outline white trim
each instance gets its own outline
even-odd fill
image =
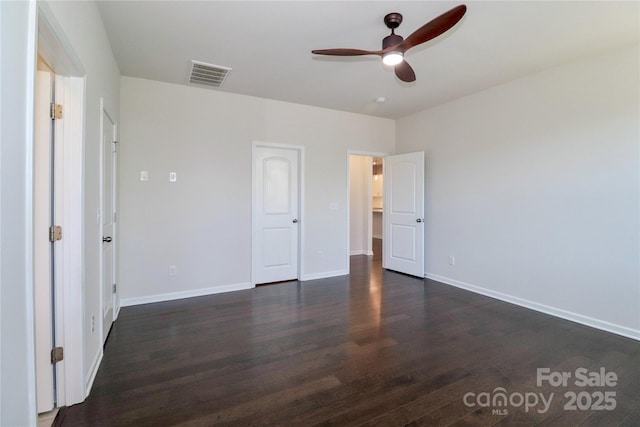
[[[110,125],[113,133],[111,137],[114,141],[116,140],[117,124],[105,106],[103,97],[100,97],[99,144],[100,148],[99,157],[99,203],[98,224],[98,234],[97,239],[99,258],[99,282],[100,302],[99,306],[100,318],[100,339],[103,346],[106,338],[104,330],[105,308],[104,293],[105,289],[104,276],[104,250],[102,238],[104,237],[104,222],[105,174],[104,161],[105,163],[104,146],[104,137],[105,127]],[[112,206],[113,212],[116,212],[117,190],[116,174],[117,174],[117,151],[112,155],[111,172]],[[110,248],[112,260],[112,278],[115,284],[116,280],[117,238],[115,242]],[[115,296],[110,292],[111,300],[111,325],[115,320]],[[112,237],[116,239],[116,224],[112,223]],[[110,123],[105,123],[105,115]]]
[[[325,272],[315,273],[309,274],[302,277],[299,281],[309,281],[333,277],[349,275],[348,269],[344,269],[342,270],[338,270]]]
[[[298,199],[299,205],[300,224],[299,233],[299,241],[298,254],[299,258],[298,265],[298,279],[304,277],[305,244],[306,226],[305,203],[305,148],[301,145],[299,148],[299,195]]]
[[[83,282],[84,262],[83,251],[84,217],[83,213],[84,199],[84,178],[83,169],[84,147],[84,103],[85,83],[84,78],[65,77],[65,102],[64,139],[64,161],[65,165],[63,181],[64,189],[64,210],[62,218],[65,238],[63,248],[64,276],[62,285],[55,289],[63,294],[56,301],[57,305],[56,314],[60,328],[56,331],[60,338],[59,344],[65,347],[65,357],[58,370],[59,374],[58,379],[63,378],[63,388],[58,382],[58,406],[70,405],[82,402],[86,397],[84,390],[84,332],[83,323],[84,291]]]
[[[353,155],[357,156],[378,157],[384,158],[391,153],[356,150],[352,150],[348,149],[346,155],[346,165],[347,169],[346,180],[346,192],[347,196],[346,211],[346,260],[345,262],[347,274],[350,274],[350,256],[352,255],[350,247],[350,203],[351,191],[350,180],[351,182],[350,157]],[[370,182],[368,188],[369,197],[368,208],[369,218],[368,239],[369,243],[373,237],[373,227],[372,208],[373,200],[372,185]],[[372,249],[370,254],[373,255]]]
[[[56,344],[65,347],[65,359],[57,365],[57,406],[70,405],[83,402],[87,395],[84,372],[84,322],[83,317],[84,297],[83,276],[84,268],[83,247],[84,225],[84,171],[83,167],[84,151],[84,115],[85,73],[83,65],[47,3],[37,2],[37,23],[32,31],[38,41],[37,51],[53,69],[64,87],[61,93],[65,117],[56,129],[59,144],[62,148],[56,167],[60,186],[56,188],[56,213],[59,224],[63,226],[64,240],[60,242],[58,253],[60,259],[56,260],[58,285],[55,290],[56,318]]]
[[[52,69],[59,75],[82,77],[86,74],[81,61],[57,20],[49,5],[45,2],[38,2],[38,22],[37,26],[38,44],[38,52]]]
[[[85,385],[85,395],[88,396],[90,392],[96,376],[100,365],[103,358],[103,346],[101,345],[99,350],[91,364],[91,368]]]
[[[517,305],[526,308],[591,327],[640,341],[640,331],[630,328],[558,308],[495,291],[453,279],[425,272],[426,278],[459,288]]]
[[[297,279],[301,281],[304,274],[304,267],[305,229],[305,179],[305,147],[296,145],[277,143],[273,143],[256,140],[252,141],[251,166],[251,239],[251,285],[255,286],[256,269],[255,262],[254,233],[256,220],[255,209],[255,152],[257,147],[278,148],[294,150],[298,153],[298,202],[299,222],[300,226],[298,232],[298,266]]]
[[[350,251],[350,256],[359,255],[365,255],[370,256],[374,255],[373,251],[365,250],[356,250],[354,251]]]
[[[121,299],[121,307],[125,307],[152,303],[170,301],[187,298],[210,295],[229,292],[243,290],[253,289],[256,286],[251,283],[245,283],[217,286],[187,291],[175,292],[139,297],[125,298]]]
[[[93,328],[99,328],[99,335],[100,346],[102,349],[105,343],[104,328],[104,260],[103,245],[102,241],[103,233],[104,197],[104,149],[103,145],[104,125],[104,116],[110,117],[105,109],[104,102],[104,97],[100,97],[99,100],[99,136],[96,141],[99,141],[99,193],[98,198],[99,200],[97,218],[97,233],[95,241],[97,245],[97,254],[99,254],[98,273],[99,307],[98,311],[99,315],[98,326],[93,322]],[[90,387],[87,392],[88,395]]]
[[[25,198],[24,203],[25,223],[25,260],[24,269],[26,302],[25,307],[27,352],[25,356],[29,367],[26,378],[28,394],[28,407],[30,411],[27,422],[31,424],[37,421],[36,381],[35,340],[35,293],[34,270],[35,266],[34,259],[34,199],[35,195],[34,186],[35,106],[35,85],[37,65],[37,4],[35,0],[30,0],[28,8],[28,22],[26,80],[26,86],[25,139],[26,144],[25,151]]]
[[[119,182],[118,178],[120,155],[119,126],[116,121],[113,121],[113,139],[117,142],[114,148],[113,161],[113,211],[115,220],[113,222],[113,238],[116,242],[113,246],[113,258],[112,262],[113,268],[113,280],[116,285],[116,292],[112,294],[112,321],[115,322],[120,311],[120,302],[119,267],[119,249],[120,245],[119,234]]]
[[[2,193],[2,175],[0,172],[0,224],[2,224],[2,200],[3,202]],[[0,375],[1,377],[3,372],[2,367],[2,341],[0,338]],[[0,130],[3,129],[2,122],[2,96],[0,95]],[[2,58],[2,32],[0,28],[0,61]],[[0,63],[0,93],[2,92],[2,67]],[[0,166],[2,163],[2,145],[0,141]],[[2,300],[2,285],[0,279],[0,303]],[[0,243],[0,264],[2,263],[2,246]],[[0,4],[0,26],[2,22],[2,7]],[[0,385],[0,405],[2,401],[2,388]],[[2,331],[2,317],[0,313],[0,331]],[[2,231],[0,227],[0,242],[2,241]],[[35,339],[35,333],[34,336]]]

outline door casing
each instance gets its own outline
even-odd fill
[[[113,120],[104,106],[104,101],[101,97],[101,155],[100,186],[101,190],[100,205],[100,235],[98,240],[100,245],[100,277],[101,282],[100,291],[101,317],[100,324],[102,345],[106,341],[108,333],[113,322],[117,317],[118,312],[117,308],[118,294],[112,291],[112,286],[116,284],[117,258],[117,161],[117,123]],[[103,237],[107,236],[112,238],[111,242],[102,242]],[[111,206],[111,210],[107,211],[107,201]],[[105,156],[111,155],[111,162]],[[111,188],[110,195],[107,189]]]
[[[55,306],[54,310],[56,346],[64,346],[64,359],[56,364],[56,401],[58,407],[82,402],[87,397],[83,356],[83,284],[82,279],[84,268],[83,250],[84,198],[83,178],[85,73],[83,65],[46,2],[37,2],[35,26],[28,29],[37,41],[37,52],[55,71],[56,102],[63,105],[64,119],[55,124],[56,142],[55,188],[56,198],[54,205],[56,223],[63,228],[63,239],[57,243],[55,265],[55,280],[57,284],[53,298]],[[35,62],[28,70],[36,76]]]

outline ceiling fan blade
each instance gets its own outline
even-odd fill
[[[335,49],[330,49],[312,50],[313,54],[325,55],[336,56],[350,56],[373,55],[381,55],[383,51],[371,51],[356,49],[340,48]]]
[[[398,46],[400,51],[405,52],[409,49],[439,36],[454,26],[458,22],[460,21],[466,12],[466,5],[459,5],[427,23],[415,31],[410,35],[401,43]]]
[[[403,60],[402,62],[396,65],[394,70],[397,77],[401,80],[405,82],[412,82],[416,80],[415,72],[412,68],[407,62]]]

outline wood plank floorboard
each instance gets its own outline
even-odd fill
[[[433,281],[382,270],[380,257],[351,256],[351,275],[302,283],[295,281],[262,286],[250,290],[123,308],[111,331],[93,388],[85,402],[60,411],[56,426],[277,426],[448,426],[540,425],[559,426],[640,426],[640,343]],[[615,392],[615,410],[566,409],[566,392],[582,393],[584,403],[602,391]],[[541,404],[530,408],[509,401],[505,406],[477,404],[479,395],[495,397],[501,387],[507,397],[515,395],[553,397],[546,411]],[[577,387],[573,375],[578,367],[596,373],[601,367],[619,376],[615,387]],[[551,372],[572,372],[567,386],[536,385],[537,368],[549,368]],[[381,254],[380,241],[374,241],[374,253]]]

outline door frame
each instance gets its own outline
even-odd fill
[[[84,268],[83,247],[84,213],[84,188],[83,181],[85,79],[86,71],[47,3],[37,2],[35,27],[29,30],[36,40],[36,51],[53,69],[56,74],[56,102],[64,104],[64,119],[54,126],[57,140],[55,172],[55,186],[56,198],[54,207],[57,225],[63,226],[63,240],[59,241],[55,259],[56,283],[54,298],[55,334],[56,340],[54,346],[64,346],[64,359],[56,365],[56,407],[82,402],[86,397],[84,374],[84,338],[83,317],[84,295],[82,280]],[[35,62],[27,70],[35,76],[36,71]],[[33,161],[33,150],[28,154]],[[28,168],[34,168],[31,161]],[[33,198],[33,187],[30,194]]]
[[[251,275],[250,282],[253,288],[256,286],[256,265],[254,241],[255,224],[257,219],[255,185],[256,176],[255,175],[255,157],[256,149],[260,147],[287,149],[296,151],[298,155],[298,209],[299,215],[298,219],[300,224],[298,232],[298,263],[297,280],[301,280],[304,276],[304,258],[305,236],[305,222],[306,218],[304,210],[305,190],[305,150],[304,146],[258,141],[252,141],[251,166],[251,234],[250,238],[251,242]]]
[[[113,140],[118,141],[118,125],[106,108],[104,104],[104,98],[100,97],[100,137],[99,176],[100,196],[99,213],[98,248],[98,253],[100,253],[99,267],[100,287],[100,317],[99,321],[100,335],[100,341],[104,347],[106,337],[104,334],[104,310],[105,306],[104,295],[104,277],[103,232],[105,184],[104,156],[103,137],[105,129],[105,122],[104,117],[106,115],[113,126]],[[117,142],[116,142],[112,166],[112,203],[113,211],[117,218],[118,199],[117,174],[118,165]],[[117,219],[113,224],[112,236],[113,242],[111,246],[112,256],[112,276],[113,280],[117,285],[117,274],[118,238]],[[116,292],[111,294],[112,302],[112,323],[116,320],[119,312],[119,299]]]
[[[385,152],[367,151],[360,150],[356,150],[348,149],[346,155],[346,168],[347,172],[346,177],[346,190],[347,194],[346,201],[346,238],[346,255],[345,262],[347,274],[350,274],[350,215],[351,209],[350,202],[351,186],[350,179],[351,175],[350,158],[353,155],[359,156],[378,157],[384,158],[392,153]],[[370,182],[369,187],[369,193],[372,194],[372,186]],[[369,234],[372,234],[372,223],[369,231]],[[372,207],[372,200],[370,200],[370,207]],[[383,251],[384,253],[384,246]]]

